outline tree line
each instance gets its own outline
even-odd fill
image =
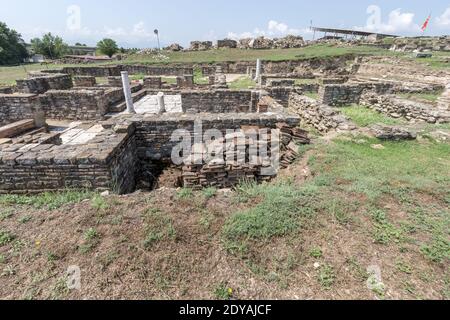
[[[18,32],[10,28],[4,23],[0,21],[0,65],[16,65],[22,63],[25,59],[29,57],[29,53],[26,47],[26,44]],[[31,40],[31,45],[32,49],[35,54],[41,54],[49,59],[59,59],[70,52],[69,46],[61,37],[48,33],[39,38],[35,38]],[[116,42],[112,39],[103,39],[97,43],[97,50],[102,54],[106,55],[111,58],[116,54],[120,52],[124,54],[127,50],[123,48],[119,48]],[[85,46],[87,45],[78,43],[75,46]]]

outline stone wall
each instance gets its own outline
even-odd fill
[[[387,115],[394,118],[404,118],[410,121],[421,121],[431,123],[446,123],[450,122],[450,111],[442,110],[435,106],[399,98],[391,95],[382,96],[368,92],[361,97],[361,104],[370,108],[376,111]]]
[[[252,108],[257,102],[252,101],[252,91],[246,90],[241,90],[237,91],[231,90],[213,90],[209,91],[181,91],[181,95],[183,111],[187,113],[204,113],[208,112],[213,113],[240,113],[251,112]],[[253,99],[257,99],[254,96]]]
[[[148,77],[145,77],[144,80],[144,87],[147,88],[154,89],[158,89],[162,87],[162,78],[157,76],[152,76]]]
[[[74,76],[73,78],[73,82],[75,87],[95,87],[96,85],[96,78],[92,76]]]
[[[192,145],[194,145],[194,125],[195,121],[201,120],[203,134],[206,130],[213,129],[217,129],[225,136],[228,130],[235,130],[240,129],[245,126],[256,126],[262,128],[276,128],[277,123],[283,122],[292,127],[296,127],[299,122],[299,118],[295,116],[291,116],[280,114],[275,115],[259,114],[255,113],[249,114],[207,114],[191,115],[187,114],[180,116],[168,114],[157,116],[140,118],[139,116],[135,117],[125,118],[125,121],[134,123],[136,130],[137,156],[140,162],[140,176],[144,181],[143,185],[152,185],[154,181],[155,171],[159,169],[162,163],[171,164],[172,149],[180,143],[177,141],[171,141],[171,136],[174,131],[180,129],[186,130],[190,135]]]
[[[130,74],[142,74],[150,76],[176,76],[193,75],[193,67],[171,66],[170,65],[164,66],[159,66],[137,65],[124,65],[119,67],[122,71],[126,71]]]
[[[142,74],[152,76],[182,76],[188,74],[193,74],[193,69],[190,65],[189,67],[175,65],[159,66],[137,65],[119,65],[115,66],[102,66],[80,67],[66,67],[62,69],[62,72],[73,76],[83,76],[106,77],[118,77],[121,75],[121,71],[127,71],[130,75],[137,74]]]
[[[267,82],[267,86],[272,87],[294,87],[295,83],[295,79],[268,79]]]
[[[74,67],[64,67],[60,72],[75,76],[86,76],[103,77],[116,76],[120,76],[121,70],[119,66],[78,66]]]
[[[156,95],[160,92],[170,96],[179,95],[181,96],[182,105],[184,113],[229,113],[227,112],[236,113],[256,112],[256,108],[259,98],[259,91],[243,90],[215,89],[207,90],[187,90],[162,88],[160,89],[146,89],[147,95]]]
[[[353,104],[359,104],[361,96],[364,92],[373,92],[379,95],[389,94],[392,90],[392,86],[388,83],[379,82],[371,83],[368,82],[366,83],[333,84],[324,85],[319,88],[319,101],[323,104],[334,106],[343,106]]]
[[[12,94],[14,91],[13,87],[9,86],[5,87],[0,87],[0,94]]]
[[[113,190],[119,193],[125,193],[133,191],[138,183],[142,185],[151,185],[158,173],[158,169],[164,162],[170,164],[173,148],[180,143],[172,140],[171,135],[175,130],[185,129],[194,145],[199,137],[201,144],[203,137],[194,134],[194,122],[201,120],[202,128],[198,131],[202,134],[209,129],[217,129],[225,136],[231,130],[237,130],[245,128],[262,128],[279,129],[284,145],[282,154],[281,165],[288,165],[296,156],[296,148],[290,143],[294,140],[304,144],[309,142],[305,132],[296,128],[300,118],[280,113],[276,114],[231,114],[172,115],[168,114],[157,116],[127,115],[102,123],[103,129],[87,143],[55,145],[48,142],[32,144],[12,143],[0,145],[0,193],[34,193],[72,188],[83,188],[99,190]],[[241,171],[236,167],[226,172],[230,179],[222,185],[212,178],[207,180],[211,185],[226,186],[232,181],[231,176],[238,178]],[[200,168],[201,173],[210,168]],[[191,183],[186,186],[192,186],[192,179]]]
[[[339,110],[330,106],[324,105],[318,101],[308,97],[300,95],[295,92],[290,95],[288,111],[294,114],[298,115],[304,124],[310,125],[320,132],[325,133],[334,130],[346,131],[356,129],[356,126],[347,118],[339,112]]]
[[[333,106],[340,106],[352,104],[358,104],[360,100],[361,94],[363,93],[364,87],[359,85],[325,85],[320,87],[319,92],[319,99],[321,104]]]
[[[105,90],[50,90],[40,97],[42,108],[45,113],[47,118],[54,119],[77,120],[102,120],[108,109],[108,99],[105,99]]]
[[[13,122],[26,119],[33,119],[36,112],[41,110],[40,100],[38,95],[34,94],[0,94],[0,126],[6,125]]]
[[[36,145],[10,144],[0,145],[0,193],[35,193],[48,191],[63,190],[70,188],[80,189],[85,188],[99,190],[114,190],[121,194],[134,190],[135,180],[135,170],[134,142],[128,133],[116,133],[110,130],[105,130],[87,144],[81,145],[60,145],[44,144]]]
[[[301,94],[302,92],[300,89],[292,87],[268,87],[264,90],[273,98],[279,103],[285,107],[288,107],[289,98],[291,93],[294,92]]]
[[[73,86],[72,80],[70,76],[66,74],[52,74],[36,73],[30,74],[30,78],[22,80],[16,80],[17,84],[18,91],[22,93],[33,93],[40,94],[44,93],[49,90],[64,90],[72,88]]]
[[[123,85],[122,78],[119,76],[109,76],[108,78],[107,76],[108,86],[113,87],[123,87]]]

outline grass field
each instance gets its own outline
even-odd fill
[[[49,64],[24,64],[26,65],[8,67],[0,66],[0,86],[7,85],[14,85],[16,79],[22,79],[26,78],[28,72],[33,71],[38,71],[48,69],[60,69],[67,66],[75,66],[73,65]]]
[[[341,56],[349,54],[368,55],[397,55],[391,51],[369,47],[339,47],[328,45],[315,45],[303,48],[293,49],[251,50],[228,49],[226,50],[214,50],[195,52],[164,52],[164,59],[160,59],[157,55],[131,55],[120,63],[131,64],[157,64],[180,63],[209,63],[225,61],[253,61],[259,58],[268,61],[293,60],[298,60],[314,58],[325,58]],[[15,84],[15,80],[26,77],[27,71],[38,71],[46,68],[51,69],[60,68],[71,65],[50,64],[46,65],[36,64],[28,64],[30,65],[11,67],[0,67],[0,85],[10,85]],[[113,64],[117,64],[117,62],[111,62],[107,63],[101,63],[96,65]],[[207,80],[200,81],[197,83],[203,83]]]
[[[443,91],[438,91],[436,92],[430,93],[426,93],[406,94],[400,94],[400,96],[407,99],[420,100],[427,102],[437,102],[437,101],[441,95],[442,95]]]
[[[433,52],[433,56],[430,58],[426,58],[418,59],[410,58],[408,54],[404,55],[405,59],[413,60],[419,63],[424,64],[436,69],[449,68],[450,68],[450,52]]]
[[[259,58],[268,61],[297,60],[316,58],[324,58],[340,56],[348,54],[373,55],[379,54],[384,55],[392,55],[391,51],[369,47],[339,47],[328,45],[315,45],[302,48],[294,49],[251,50],[230,49],[224,50],[216,50],[193,52],[165,52],[164,55],[168,58],[158,60],[155,56],[149,55],[132,55],[123,62],[128,63],[145,63],[149,64],[162,63],[209,63],[225,61],[253,61]]]
[[[367,108],[363,106],[355,105],[350,105],[352,106],[347,106],[339,109],[344,115],[351,119],[354,123],[360,127],[367,127],[371,125],[379,123],[389,125],[395,125],[404,124],[408,122],[405,120],[392,118]]]

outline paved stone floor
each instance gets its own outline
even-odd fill
[[[150,95],[144,97],[140,100],[134,104],[136,112],[139,114],[149,113],[156,114],[159,112],[159,109],[156,95]],[[182,113],[182,106],[181,95],[164,95],[166,112],[169,113]]]
[[[92,139],[97,136],[97,134],[104,130],[102,126],[98,124],[92,124],[88,125],[81,122],[71,122],[68,128],[65,128],[61,135],[62,144],[67,145],[75,145],[84,144],[88,142]],[[55,131],[60,131],[59,128]]]

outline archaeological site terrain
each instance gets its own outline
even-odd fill
[[[0,68],[0,276],[0,298],[13,299],[450,299],[450,70],[449,37],[425,41],[412,38],[383,39],[372,42],[324,40],[308,44],[299,37],[274,40],[257,38],[251,41],[220,40],[215,47],[209,42],[193,42],[188,50],[174,44],[164,50],[146,50],[106,62],[88,62],[69,57],[52,63]],[[82,288],[74,291],[65,286],[69,266],[78,266],[82,273]]]

